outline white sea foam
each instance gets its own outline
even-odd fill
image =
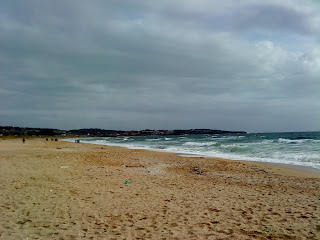
[[[211,146],[216,144],[216,142],[187,142],[182,145],[189,146]]]
[[[304,143],[310,141],[312,141],[312,139],[298,139],[292,140],[290,139],[280,138],[279,137],[278,142],[283,143]]]
[[[243,136],[222,136],[223,139],[233,140],[241,138]]]

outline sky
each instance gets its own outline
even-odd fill
[[[65,129],[96,128],[123,130],[205,128],[254,132],[303,131],[320,131],[320,1],[298,0],[242,0],[188,0],[180,1],[164,0],[160,1],[112,0],[108,1],[98,0],[47,0],[0,0],[0,125],[5,126],[37,127]]]

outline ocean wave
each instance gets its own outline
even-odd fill
[[[251,148],[247,145],[235,145],[233,144],[229,145],[225,145],[223,144],[219,146],[220,149],[227,150],[229,152],[245,152],[249,150]]]
[[[216,144],[216,142],[187,142],[182,145],[189,146],[199,146],[197,147],[202,146],[211,146]]]
[[[232,140],[239,139],[239,136],[222,136],[222,139]]]
[[[174,139],[172,138],[165,137],[165,140],[168,141]]]
[[[278,141],[280,143],[304,143],[310,141],[315,141],[312,139],[293,139],[295,140],[283,138],[279,138]]]
[[[268,139],[262,141],[250,143],[253,145],[257,145],[256,144],[258,145],[263,144],[270,144],[274,142],[273,140],[268,140],[270,139],[266,140]]]

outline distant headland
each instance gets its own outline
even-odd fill
[[[131,136],[140,136],[163,135],[180,135],[211,134],[245,134],[248,132],[242,131],[228,131],[224,130],[202,129],[189,129],[185,130],[181,129],[171,130],[156,130],[148,129],[136,131],[136,130],[127,131],[119,130],[110,130],[95,128],[90,128],[70,130],[63,130],[47,128],[36,128],[22,127],[4,126],[0,126],[0,136],[64,136],[62,137],[71,136],[69,137],[76,136],[105,137]]]

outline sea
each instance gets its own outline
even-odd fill
[[[320,174],[320,132],[292,132],[288,133],[249,133],[245,134],[203,135],[156,136],[110,137],[88,138],[82,138],[80,142],[102,145],[126,147],[132,149],[143,149],[156,151],[177,153],[183,156],[190,157],[205,157],[222,158],[234,160],[252,161],[259,162],[265,162],[273,164],[288,165],[311,168]],[[76,139],[67,139],[67,141],[73,141]]]

